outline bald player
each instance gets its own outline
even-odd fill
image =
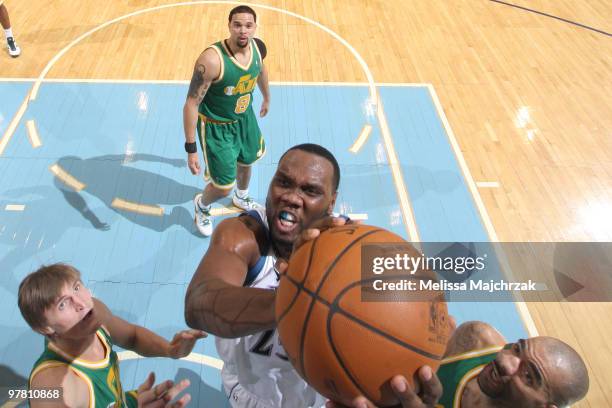
[[[437,373],[443,387],[443,394],[435,408],[528,407],[563,407],[581,400],[587,393],[589,386],[587,369],[582,359],[574,349],[556,338],[542,336],[519,340],[514,343],[507,343],[501,334],[491,326],[482,322],[467,322],[459,326],[449,341],[445,358]]]

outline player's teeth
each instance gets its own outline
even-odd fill
[[[283,210],[280,214],[280,219],[284,221],[293,222],[295,222],[295,217],[291,214],[284,211]]]

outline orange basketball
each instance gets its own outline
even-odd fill
[[[404,375],[410,382],[418,368],[426,364],[437,370],[448,340],[448,312],[442,293],[431,290],[419,293],[419,301],[410,301],[408,297],[387,298],[383,301],[362,301],[362,290],[371,290],[372,279],[363,279],[361,268],[362,257],[361,246],[368,243],[406,243],[401,237],[380,228],[363,225],[347,225],[329,229],[321,233],[319,237],[302,245],[290,259],[288,270],[281,277],[276,296],[276,315],[280,340],[293,365],[303,378],[321,394],[330,399],[348,405],[357,395],[362,395],[381,407],[396,405],[398,401],[387,382],[395,375]],[[413,275],[399,271],[374,276],[393,281],[430,279],[433,275],[426,271],[419,271]],[[410,245],[409,256],[420,256],[419,252]]]

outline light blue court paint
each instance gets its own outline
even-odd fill
[[[22,81],[20,82],[0,82],[0,135],[2,135],[6,130],[8,126],[24,99],[32,84],[31,82]]]
[[[0,160],[0,302],[0,368],[25,378],[42,346],[42,338],[28,330],[16,307],[16,288],[25,275],[42,264],[60,261],[71,263],[82,271],[87,286],[121,317],[154,330],[167,338],[185,326],[183,314],[184,291],[209,242],[198,236],[193,225],[192,197],[205,185],[201,177],[192,176],[186,167],[183,147],[182,110],[187,84],[44,83],[37,99],[30,106]],[[336,210],[346,213],[368,213],[368,222],[407,236],[376,118],[367,116],[365,101],[369,94],[366,86],[273,86],[271,112],[260,123],[269,150],[254,168],[250,192],[260,202],[264,203],[268,185],[280,156],[287,148],[302,142],[319,143],[329,148],[341,163],[342,177]],[[379,87],[422,241],[488,241],[486,234],[426,87]],[[125,388],[137,387],[151,369],[161,378],[191,378],[193,397],[217,407],[223,401],[218,370],[186,361],[158,359],[123,360],[122,375]],[[509,339],[527,336],[513,304],[486,304],[462,303],[449,306],[459,321],[479,319],[492,323]],[[30,83],[0,83],[0,129],[3,133],[26,94]],[[159,217],[129,212],[112,207],[114,198],[161,207],[165,213]],[[77,192],[50,173],[55,164],[86,186]],[[368,140],[357,155],[347,151],[367,122],[374,127]],[[24,123],[34,119],[42,142],[42,147],[33,150],[28,140]],[[198,344],[196,352],[217,357],[212,337]],[[24,211],[5,212],[6,204],[25,205]],[[257,94],[254,107],[257,113],[262,99]]]

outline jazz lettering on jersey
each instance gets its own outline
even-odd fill
[[[247,74],[239,78],[238,83],[234,86],[229,86],[224,89],[224,93],[229,96],[234,95],[240,95],[252,92],[256,85],[257,77],[251,79],[251,75]]]

